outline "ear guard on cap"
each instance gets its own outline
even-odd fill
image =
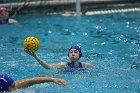
[[[72,45],[70,49],[69,48],[69,52],[71,49],[75,49],[79,51],[79,60],[82,56],[81,47],[77,45]],[[68,52],[68,56],[69,58],[69,54]]]

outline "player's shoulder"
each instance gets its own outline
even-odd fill
[[[62,65],[66,65],[68,63],[66,62],[59,62],[58,64]]]
[[[96,67],[92,64],[87,62],[81,62],[82,65],[86,67]]]

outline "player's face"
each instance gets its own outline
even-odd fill
[[[79,51],[75,49],[71,49],[69,52],[69,56],[70,60],[74,62],[77,61],[78,61],[79,57]]]
[[[4,12],[0,13],[0,19],[4,19],[4,20],[8,18],[9,14],[8,12]]]

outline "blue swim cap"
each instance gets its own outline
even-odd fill
[[[79,58],[83,57],[82,56],[81,47],[78,45],[72,45],[70,49],[69,50],[70,52],[71,49],[75,49],[79,51]],[[68,57],[69,55],[69,54],[68,52]]]
[[[0,91],[7,91],[10,86],[14,83],[14,81],[11,77],[6,74],[0,74]]]

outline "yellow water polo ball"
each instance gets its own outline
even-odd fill
[[[40,42],[39,41],[36,37],[32,36],[28,37],[24,40],[24,49],[25,49],[33,53],[38,50],[40,46]]]

